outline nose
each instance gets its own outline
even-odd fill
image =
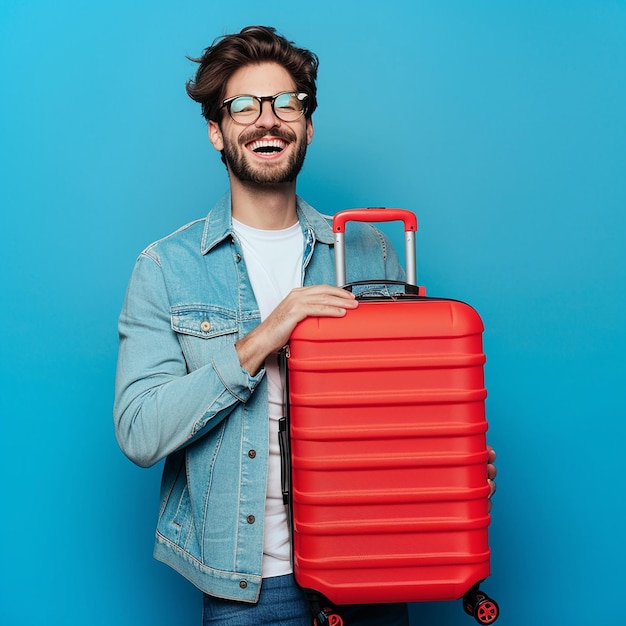
[[[281,123],[279,118],[275,115],[270,101],[262,101],[261,104],[261,114],[257,120],[255,125],[260,128],[271,128],[275,127],[280,126]]]

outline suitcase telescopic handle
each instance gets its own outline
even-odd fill
[[[335,263],[336,285],[345,287],[346,281],[345,235],[345,229],[347,221],[376,222],[402,221],[404,223],[405,247],[406,282],[412,285],[417,285],[416,255],[415,246],[415,233],[417,229],[417,218],[411,211],[399,208],[391,208],[374,207],[370,208],[351,209],[338,212],[333,218],[333,228],[335,244]]]

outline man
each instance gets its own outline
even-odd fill
[[[115,407],[116,434],[123,451],[137,464],[147,467],[165,458],[154,556],[173,567],[204,592],[203,624],[285,624],[299,626],[312,623],[307,601],[292,577],[287,511],[282,502],[277,420],[282,414],[282,390],[275,353],[286,344],[296,323],[309,316],[340,316],[359,305],[353,293],[334,286],[333,234],[327,221],[296,194],[296,179],[313,136],[312,115],[316,107],[317,57],[265,27],[251,27],[218,39],[196,61],[199,65],[195,79],[186,85],[189,96],[201,103],[211,143],[220,153],[229,173],[230,190],[207,215],[146,248],[136,262],[120,319],[120,344]],[[355,224],[346,246],[353,252],[349,280],[373,278],[403,279],[403,271],[389,242],[371,225]],[[408,624],[407,607],[402,605],[347,607],[342,613],[347,624]],[[492,452],[488,469],[490,481],[495,477]]]

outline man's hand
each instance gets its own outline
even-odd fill
[[[495,494],[496,490],[496,485],[495,480],[497,472],[495,465],[496,455],[495,451],[492,447],[488,445],[487,447],[489,456],[488,455],[487,474],[487,479],[491,489],[489,497],[489,511],[491,511],[492,506],[491,497]]]
[[[318,285],[294,289],[287,296],[261,324],[235,345],[242,367],[252,375],[256,374],[262,366],[267,356],[283,347],[288,341],[291,334],[297,323],[309,316],[328,317],[343,317],[348,309],[354,309],[359,305],[352,293],[344,289],[327,285]]]

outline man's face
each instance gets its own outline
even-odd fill
[[[295,181],[304,161],[307,145],[311,142],[313,134],[312,122],[303,116],[294,122],[281,121],[273,112],[270,102],[263,102],[260,116],[255,122],[245,126],[235,123],[224,108],[221,123],[209,122],[209,137],[214,147],[223,153],[230,174],[243,182],[259,184],[277,184]],[[243,66],[230,77],[226,88],[226,98],[240,95],[273,96],[279,93],[295,90],[294,82],[287,70],[275,63]]]

